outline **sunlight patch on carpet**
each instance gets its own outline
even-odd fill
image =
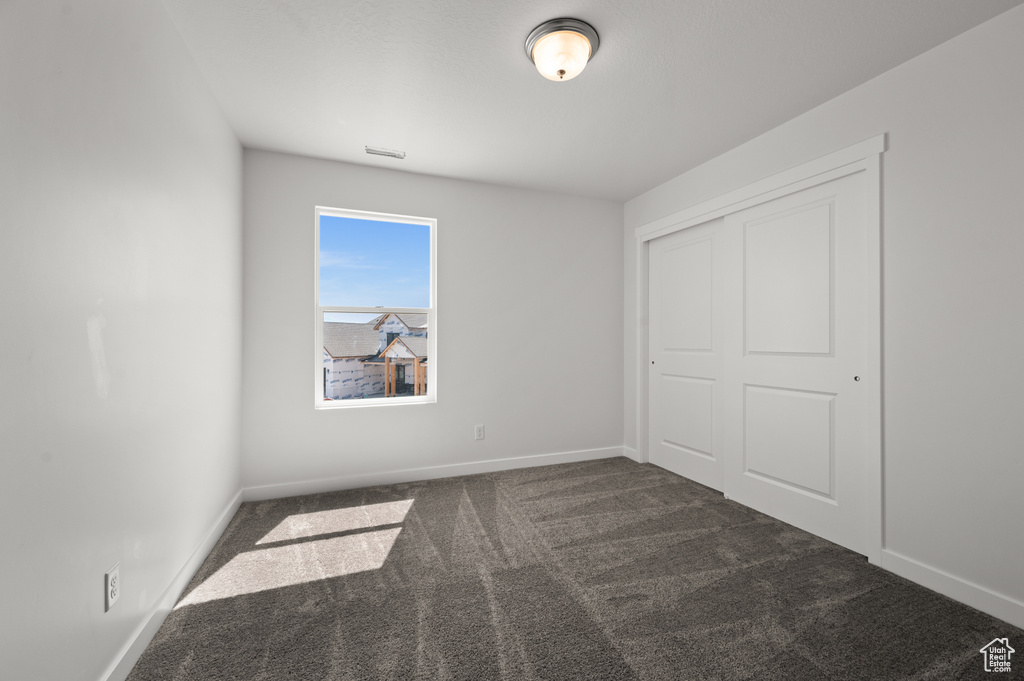
[[[280,546],[269,546],[239,553],[175,605],[175,610],[192,605],[380,569],[388,557],[402,529],[394,526],[403,522],[413,503],[412,499],[393,502],[289,516],[255,544],[291,542]],[[347,534],[319,539],[308,538],[343,533]]]
[[[329,510],[319,512],[291,515],[286,518],[256,543],[259,545],[341,532],[402,523],[413,503],[413,499]]]

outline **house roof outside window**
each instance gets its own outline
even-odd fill
[[[390,316],[396,317],[401,322],[409,329],[426,329],[428,321],[426,314],[405,314],[387,313],[378,317],[371,321],[375,329],[379,328],[382,323]]]
[[[427,338],[423,337],[405,336],[401,336],[394,339],[390,345],[381,354],[382,357],[388,357],[399,358],[403,357],[400,346],[404,345],[413,356],[417,358],[422,358],[426,357],[428,349]]]
[[[324,348],[333,359],[374,356],[378,353],[380,342],[379,333],[372,327],[367,324],[339,322],[324,322],[323,333],[323,340]]]

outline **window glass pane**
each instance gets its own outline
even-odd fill
[[[430,226],[322,215],[320,219],[319,292],[321,306],[377,307],[409,307],[426,308],[430,306]]]
[[[429,360],[427,349],[428,314],[391,313],[385,310],[377,314],[351,313],[323,313],[322,329],[323,351],[322,382],[325,401],[427,395],[427,372]]]

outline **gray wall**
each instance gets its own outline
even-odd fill
[[[0,3],[0,434],[0,579],[4,585],[0,623],[0,677],[24,681],[98,679],[144,620],[239,489],[241,298],[241,149],[159,2],[124,0],[10,0]],[[113,611],[103,613],[103,573],[119,561],[123,592]]]
[[[321,480],[325,485],[346,484],[338,478],[528,456],[622,447],[622,265],[621,250],[622,204],[433,177],[266,152],[245,151],[245,333],[243,387],[243,484],[248,487]],[[316,205],[437,218],[438,222],[438,354],[437,404],[318,410],[313,409],[314,251],[314,209]],[[473,425],[486,424],[486,440],[474,442]]]
[[[885,555],[882,562],[929,584],[974,597],[976,605],[1024,623],[1024,541],[1018,528],[1007,529],[1024,516],[1024,466],[1021,386],[1024,382],[1024,322],[1021,317],[1024,282],[1024,198],[1024,143],[1022,69],[1024,62],[1024,7],[1018,7],[851,91],[625,204],[625,444],[636,447],[634,228],[762,178],[886,131],[890,148],[883,156],[883,314]]]

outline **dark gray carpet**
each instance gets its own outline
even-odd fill
[[[986,679],[979,648],[999,636],[1024,652],[1024,631],[869,565],[862,557],[723,498],[720,494],[655,467],[619,458],[244,504],[131,674],[128,681],[448,679],[473,681],[536,679],[595,681],[645,679],[815,680]],[[1023,678],[1024,654],[1012,673],[997,678]]]

